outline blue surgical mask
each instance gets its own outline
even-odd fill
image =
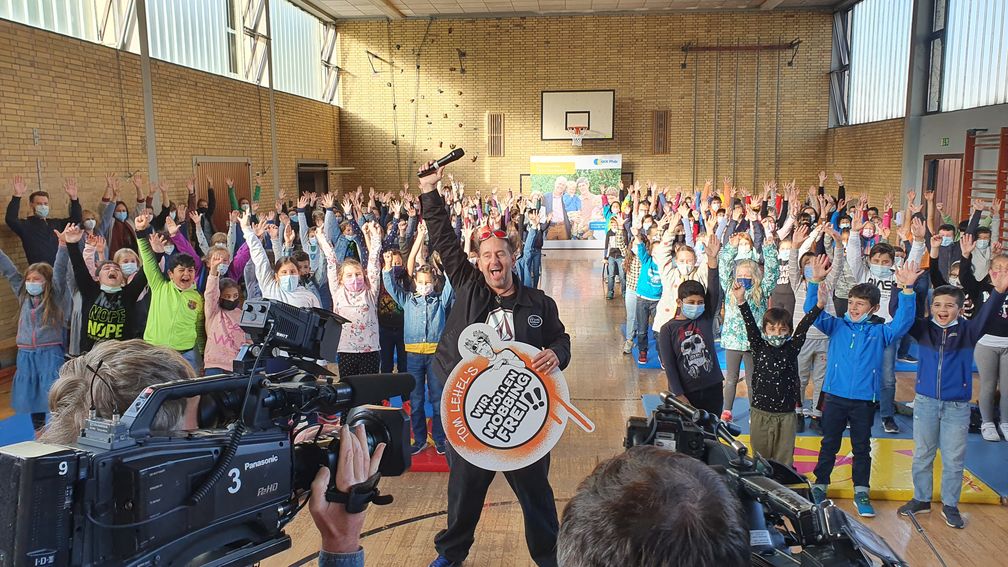
[[[126,221],[128,217],[128,213],[124,211],[122,212],[114,212],[114,218],[117,220],[121,222],[125,222]]]
[[[229,263],[225,262],[218,265],[217,270],[219,275],[225,275],[228,271],[229,267]]]
[[[870,264],[870,271],[873,276],[879,279],[883,279],[883,280],[891,278],[893,274],[893,271],[891,267],[878,265],[874,264]]]
[[[176,211],[171,211],[169,214],[169,215],[172,220],[176,220]]]
[[[42,294],[45,287],[44,283],[31,282],[27,282],[24,284],[27,293],[32,296],[38,296]]]
[[[737,283],[739,283],[746,291],[750,290],[753,286],[753,278],[737,278]]]
[[[365,220],[369,222],[373,220],[374,217],[372,213],[365,213],[363,216]]]
[[[166,245],[164,248],[164,253],[165,255],[169,255],[173,254],[175,250],[175,246],[173,245]]]
[[[312,247],[316,247],[318,242],[316,237],[309,237],[309,245]]]
[[[705,305],[683,304],[682,309],[683,315],[689,319],[694,320],[698,318],[703,314],[705,309]]]
[[[278,283],[282,291],[290,293],[294,291],[297,287],[299,282],[299,275],[283,275],[279,277]]]
[[[34,209],[37,216],[44,218],[48,217],[50,210],[49,205],[37,205]]]
[[[100,287],[101,291],[111,294],[121,292],[123,288],[120,286],[110,286],[105,284],[101,284]]]
[[[83,226],[85,230],[90,231],[94,230],[94,229],[96,225],[96,221],[93,219],[87,219],[83,221]]]
[[[694,248],[696,253],[699,255],[705,253],[706,247],[704,243],[701,242],[696,244]]]
[[[132,275],[138,271],[138,264],[135,262],[125,262],[120,264],[120,268],[127,277]]]
[[[806,266],[803,271],[804,278],[807,280],[812,280],[814,275],[812,266]]]
[[[845,321],[855,324],[861,323],[866,321],[870,314],[864,314],[856,320],[851,317],[849,312],[844,315]]]
[[[786,335],[764,335],[764,340],[770,345],[774,347],[780,347],[786,342],[789,337]]]
[[[982,250],[988,249],[990,245],[990,241],[986,239],[982,239],[984,240],[977,240],[975,244],[976,248]]]
[[[949,236],[942,236],[941,243],[941,247],[946,247],[951,246],[954,240],[953,237]]]

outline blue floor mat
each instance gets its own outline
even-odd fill
[[[34,439],[34,431],[31,420],[30,415],[26,414],[17,414],[6,419],[0,421],[0,446],[5,446],[11,444]]]

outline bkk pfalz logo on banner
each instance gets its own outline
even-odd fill
[[[533,463],[545,456],[559,440],[569,419],[573,419],[584,431],[594,431],[594,424],[570,403],[568,388],[562,373],[558,368],[550,372],[536,372],[532,367],[532,360],[540,350],[525,343],[500,340],[497,330],[488,324],[477,323],[468,327],[461,333],[458,346],[462,359],[448,377],[442,397],[442,422],[449,441],[460,456],[473,464],[489,470],[505,471],[518,469]]]

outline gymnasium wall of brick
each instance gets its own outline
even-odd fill
[[[146,172],[147,166],[139,56],[0,19],[0,195],[5,208],[11,193],[10,179],[17,174],[27,178],[30,191],[38,188],[37,159],[43,188],[53,195],[53,216],[66,216],[67,199],[61,188],[66,175],[79,178],[82,206],[95,208],[99,205],[106,173]],[[160,176],[169,184],[172,199],[183,199],[186,179],[193,173],[193,156],[244,157],[251,159],[253,171],[271,168],[268,90],[254,85],[155,60],[151,65]],[[281,183],[289,195],[297,193],[296,163],[300,160],[320,160],[339,165],[339,107],[279,92],[275,96],[278,133]],[[0,293],[0,348],[12,346],[18,306],[6,283]],[[0,246],[20,267],[26,265],[18,238],[4,225],[0,230]],[[263,200],[269,202],[274,194],[271,169],[264,175]],[[135,197],[131,183],[123,182],[127,203]],[[28,212],[27,202],[22,203],[22,217]],[[33,139],[34,128],[38,128],[38,144]]]
[[[865,124],[829,129],[827,133],[827,169],[830,173],[830,184],[834,172],[841,172],[844,177],[848,194],[867,192],[872,203],[880,203],[885,193],[892,193],[899,204],[903,190],[901,186],[905,120],[901,118]]]
[[[734,176],[738,183],[749,188],[773,177],[814,183],[814,172],[825,164],[828,111],[828,78],[832,22],[829,13],[808,11],[772,12],[581,16],[525,18],[382,21],[352,21],[340,23],[340,64],[343,69],[340,123],[343,164],[357,168],[344,178],[344,184],[394,188],[413,178],[419,164],[447,153],[453,144],[466,149],[467,159],[451,168],[470,188],[492,186],[518,188],[519,175],[528,172],[529,156],[622,153],[625,171],[632,171],[638,180],[688,187],[712,177]],[[572,148],[569,141],[540,141],[540,91],[570,89],[616,89],[615,140],[585,142],[583,148]],[[791,51],[691,53],[683,70],[683,45],[786,43],[798,37],[803,41],[790,67]],[[670,155],[652,155],[651,124],[653,110],[671,110]],[[487,113],[505,114],[505,156],[487,157]],[[378,73],[373,73],[367,51],[392,64],[372,59]],[[460,66],[458,50],[466,52]]]

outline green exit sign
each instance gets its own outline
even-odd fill
[[[949,137],[942,137],[941,140],[941,147],[945,147],[949,146]]]

